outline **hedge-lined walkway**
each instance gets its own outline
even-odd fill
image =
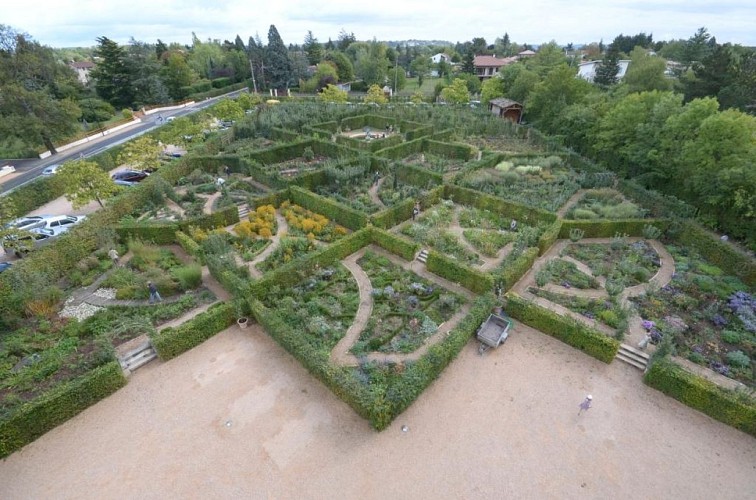
[[[574,193],[562,206],[556,213],[556,214],[559,219],[563,219],[567,213],[585,194],[589,190],[585,189],[580,189]]]
[[[358,365],[360,360],[348,351],[355,343],[366,326],[372,312],[373,303],[372,292],[373,287],[368,276],[357,263],[367,250],[385,257],[395,264],[447,289],[464,296],[468,301],[457,313],[448,320],[440,325],[436,333],[425,340],[422,346],[410,353],[383,353],[373,352],[360,359],[382,363],[402,363],[408,361],[414,361],[422,357],[431,346],[439,342],[469,313],[474,295],[468,290],[428,271],[417,261],[408,262],[390,252],[372,244],[345,258],[342,262],[352,274],[357,282],[360,295],[360,304],[353,323],[331,353],[331,360],[338,364],[352,366]]]
[[[380,177],[377,183],[370,187],[368,191],[369,196],[372,201],[381,209],[387,208],[383,202],[378,195],[378,191],[383,183],[386,177]]]

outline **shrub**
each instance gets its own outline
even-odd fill
[[[644,377],[644,383],[703,413],[726,424],[741,430],[756,437],[756,403],[752,398],[741,397],[736,393],[726,390],[703,378],[695,375],[685,370],[668,359],[660,359],[651,364]]]
[[[193,264],[179,267],[171,269],[171,275],[178,281],[180,290],[189,290],[197,288],[201,283],[202,279],[200,266],[196,264]]]
[[[642,234],[645,239],[653,240],[657,240],[661,237],[662,233],[660,229],[655,226],[648,224],[643,226]]]
[[[199,314],[191,320],[176,327],[168,327],[152,335],[151,340],[153,346],[159,357],[163,360],[171,359],[195,347],[216,334],[232,325],[236,318],[234,305],[230,303],[220,303]]]
[[[739,350],[737,351],[730,352],[726,354],[727,363],[734,367],[745,368],[749,368],[751,361],[748,355],[743,352]]]
[[[732,330],[724,330],[721,335],[722,340],[728,343],[733,344],[738,344],[742,338],[740,332]]]
[[[569,232],[569,239],[573,242],[577,242],[583,238],[585,233],[586,232],[582,229],[578,228],[572,228]]]

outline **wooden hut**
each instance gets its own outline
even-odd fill
[[[523,105],[515,101],[504,98],[498,98],[490,100],[489,104],[489,111],[493,114],[510,120],[518,124],[521,120],[523,109]]]

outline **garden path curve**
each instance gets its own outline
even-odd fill
[[[556,214],[559,219],[563,219],[568,211],[583,197],[588,190],[586,189],[580,189],[574,193],[562,206],[556,213]]]
[[[423,265],[418,266],[416,261],[409,262],[381,248],[371,244],[343,260],[344,265],[348,268],[357,281],[360,294],[360,305],[354,321],[345,335],[332,351],[331,358],[335,363],[354,367],[364,360],[385,363],[400,363],[417,360],[425,354],[430,347],[440,341],[469,313],[474,296],[469,290],[427,271]],[[359,338],[360,333],[364,330],[372,312],[372,285],[368,276],[357,263],[367,249],[386,258],[395,264],[447,289],[464,296],[468,302],[451,318],[440,325],[436,333],[425,340],[422,346],[410,353],[381,353],[373,352],[359,359],[348,351]]]
[[[256,278],[262,277],[263,273],[256,268],[257,264],[264,261],[280,244],[280,240],[282,236],[288,233],[289,229],[288,223],[284,216],[276,209],[275,215],[277,224],[277,233],[270,238],[270,244],[251,261],[247,264],[251,275]]]
[[[381,209],[386,208],[386,205],[382,201],[378,195],[378,191],[385,179],[385,177],[381,177],[374,185],[369,188],[368,193],[372,201]]]
[[[212,214],[212,208],[216,200],[223,194],[219,191],[210,195],[205,202],[203,209],[203,214]]]

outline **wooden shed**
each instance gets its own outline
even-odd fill
[[[521,120],[523,109],[523,105],[515,101],[504,98],[498,98],[496,99],[492,99],[489,103],[489,111],[493,114],[510,120],[518,124]]]

